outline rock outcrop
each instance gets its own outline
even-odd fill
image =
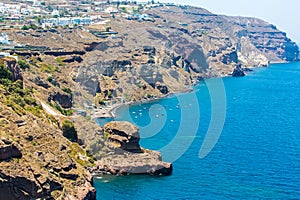
[[[138,128],[128,122],[110,122],[104,126],[104,134],[108,136],[106,144],[109,148],[107,154],[98,160],[96,166],[90,169],[92,173],[97,174],[109,174],[118,175],[139,174],[162,175],[171,175],[172,171],[172,164],[170,163],[163,162],[160,153],[158,152],[141,148],[139,144],[139,137]]]
[[[242,77],[246,75],[243,69],[241,68],[236,67],[233,72],[232,75],[234,77]]]
[[[9,160],[13,158],[20,158],[22,157],[22,153],[21,152],[14,144],[1,144],[1,140],[0,142],[0,161],[7,160]]]
[[[58,103],[61,107],[66,108],[71,108],[73,104],[72,102],[73,98],[72,100],[72,96],[71,94],[56,92],[58,93],[52,94],[50,95],[48,99],[49,103],[52,100]]]
[[[142,153],[141,147],[140,147],[139,143],[140,137],[138,132],[138,128],[127,122],[113,122],[106,124],[104,127],[104,134],[108,134],[109,136],[107,141],[107,145],[115,149],[119,149],[123,151],[133,152],[134,153]]]

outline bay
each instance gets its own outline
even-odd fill
[[[300,62],[284,64],[273,64],[269,67],[256,69],[245,77],[236,78],[228,77],[205,80],[195,87],[193,93],[178,94],[159,100],[138,105],[124,106],[117,110],[118,120],[131,121],[140,128],[141,146],[162,152],[163,159],[173,163],[174,168],[173,175],[164,177],[146,176],[125,176],[121,177],[109,176],[95,177],[94,182],[97,192],[97,199],[246,199],[300,199]],[[205,142],[212,150],[201,156],[201,148]]]

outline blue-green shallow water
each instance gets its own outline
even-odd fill
[[[189,140],[193,142],[180,158],[173,162],[174,170],[172,176],[163,177],[139,176],[114,177],[110,176],[95,178],[95,186],[97,190],[97,199],[211,199],[300,199],[300,63],[291,63],[289,64],[275,64],[263,69],[257,69],[246,77],[238,78],[223,78],[226,92],[226,121],[221,135],[214,149],[203,159],[199,159],[199,151],[207,131],[211,117],[211,99],[205,82],[195,87],[197,99],[191,94],[182,94],[147,104],[124,107],[118,110],[119,120],[128,120],[128,109],[132,120],[141,128],[141,136],[149,136],[150,131],[155,132],[155,124],[164,124],[163,129],[152,137],[141,138],[141,145],[150,149],[160,149],[167,146],[175,137],[180,137],[177,143],[163,154],[165,160],[172,160],[172,153],[176,154],[186,147]],[[198,113],[196,109],[200,109],[199,128],[195,136],[189,131],[198,126],[198,119],[194,118]],[[175,136],[178,131],[182,126],[187,133]],[[150,130],[143,130],[143,126],[151,124]],[[186,121],[180,117],[189,113]],[[151,106],[150,116],[147,114]]]

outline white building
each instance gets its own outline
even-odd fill
[[[119,12],[120,11],[116,8],[112,7],[108,7],[104,12],[111,14],[115,14]]]
[[[55,9],[55,10],[52,11],[51,15],[54,16],[60,16],[60,12],[59,11]]]
[[[32,7],[41,7],[41,3],[37,0],[34,0],[33,3]]]
[[[23,15],[30,15],[31,14],[31,10],[26,8],[21,8],[20,14],[21,13]]]
[[[6,33],[0,33],[0,44],[5,45],[9,45],[10,43],[8,37]]]
[[[0,52],[0,58],[7,57],[14,58],[18,63],[18,56],[14,56],[9,54],[11,53],[4,52]]]
[[[9,9],[5,4],[1,3],[0,6],[0,13],[3,14],[8,13]]]
[[[58,26],[75,25],[90,25],[92,21],[90,17],[84,17],[86,18],[77,17],[69,18],[63,17],[65,18],[56,18],[44,19],[43,22],[42,26],[45,28],[46,27]]]

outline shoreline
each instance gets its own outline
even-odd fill
[[[127,106],[141,104],[159,100],[172,96],[172,95],[181,94],[192,92],[195,90],[192,87],[193,86],[188,86],[191,88],[189,88],[182,90],[175,91],[168,94],[164,95],[160,97],[156,97],[151,99],[149,99],[142,101],[130,101],[128,102],[115,104],[113,105],[109,108],[99,109],[94,109],[97,111],[91,115],[93,120],[100,118],[101,119],[115,118],[117,117],[116,113],[117,109],[118,109],[124,106],[129,105]],[[103,113],[98,113],[101,112]],[[196,83],[195,85],[197,85]]]
[[[194,86],[195,86],[200,82],[200,78],[195,84],[190,85],[185,89],[171,92],[171,93],[150,99],[143,100],[139,101],[131,101],[122,103],[118,103],[111,106],[112,107],[104,108],[98,108],[93,111],[90,117],[94,120],[98,118],[102,119],[117,118],[117,116],[116,111],[120,108],[127,105],[135,105],[144,103],[148,103],[154,101],[160,100],[171,96],[174,95],[193,92],[194,90]],[[289,63],[291,62],[287,62],[283,61],[284,62],[271,62],[266,66],[254,66],[256,67],[250,66],[245,68],[245,69],[249,69],[254,70],[252,69],[267,68],[273,64],[282,64]],[[230,75],[224,75],[226,76],[214,77],[209,77],[203,78],[205,81],[205,79],[218,78],[233,77]],[[296,61],[294,62],[298,62],[300,61]]]

